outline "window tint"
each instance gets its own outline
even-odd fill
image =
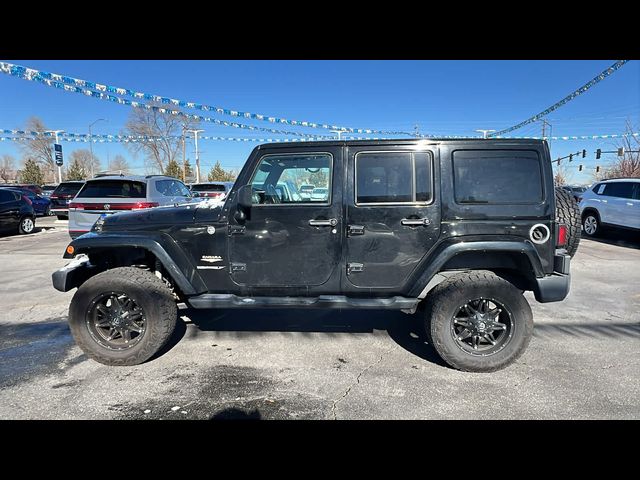
[[[146,183],[127,180],[96,180],[87,182],[80,192],[77,194],[76,198],[100,198],[104,197],[113,198],[146,198]]]
[[[254,204],[326,203],[331,201],[332,158],[330,154],[319,153],[315,154],[267,155],[262,159],[255,173],[252,181],[253,199]],[[320,195],[312,195],[312,191],[307,190],[303,191],[300,187],[311,184],[318,188],[326,188],[326,194]]]
[[[189,196],[191,195],[189,191],[185,185],[181,181],[176,180],[165,179],[167,180],[158,180],[156,183],[156,190],[164,196],[174,197],[177,196]]]
[[[196,184],[191,187],[192,192],[193,191],[206,191],[225,192],[225,185],[213,184]]]
[[[640,200],[640,183],[634,183],[635,187],[633,199]]]
[[[59,195],[75,195],[82,187],[84,183],[63,183],[54,189],[54,194]]]
[[[605,187],[603,195],[608,196],[622,198],[627,198],[629,199],[633,197],[633,182],[614,182],[605,184]]]
[[[541,203],[543,196],[541,166],[537,153],[529,151],[506,151],[469,150],[453,152],[453,161],[455,199],[457,203],[517,204]]]
[[[14,201],[17,199],[16,198],[12,192],[5,190],[0,189],[0,202],[9,202]]]

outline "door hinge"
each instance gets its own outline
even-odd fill
[[[238,234],[244,234],[245,232],[246,227],[241,225],[228,225],[228,233],[229,235]]]
[[[231,272],[242,272],[246,271],[246,264],[242,263],[231,263]]]
[[[354,273],[362,272],[365,266],[361,263],[348,263],[347,266],[347,275]]]
[[[365,231],[365,227],[361,225],[348,225],[347,230],[347,235],[350,236],[360,235],[364,235]]]

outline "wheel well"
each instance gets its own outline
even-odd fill
[[[156,256],[150,250],[140,247],[110,247],[92,249],[87,253],[91,264],[95,266],[96,273],[120,267],[135,267],[148,270],[152,272],[159,272],[162,278],[169,283],[170,288],[172,288],[177,295],[182,298],[182,293],[171,275]]]
[[[584,218],[588,213],[592,213],[595,214],[596,217],[599,222],[600,222],[600,218],[599,213],[595,208],[590,207],[584,209],[581,215],[581,219],[585,219]]]
[[[503,278],[521,290],[533,290],[536,284],[535,279],[535,273],[527,256],[524,254],[512,252],[466,252],[455,256],[446,262],[442,268],[441,272],[449,270],[488,270]]]

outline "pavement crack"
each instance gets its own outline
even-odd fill
[[[388,349],[381,354],[377,360],[370,364],[361,371],[356,377],[356,381],[349,385],[343,394],[338,399],[334,400],[331,408],[331,412],[334,420],[337,420],[337,411],[336,413],[337,404],[347,397],[351,391],[353,387],[360,383],[361,377],[369,370],[380,363],[386,354],[388,354],[394,347]]]

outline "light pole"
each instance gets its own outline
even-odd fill
[[[63,133],[65,131],[63,130],[48,130],[44,132],[47,133],[53,133],[55,136],[55,144],[59,144],[59,136],[58,138],[59,133]],[[60,165],[58,165],[59,183],[62,183],[62,170]]]
[[[347,132],[340,130],[330,130],[330,132],[335,133],[337,133],[338,137],[338,140],[341,140],[341,134],[343,133],[347,133]]]
[[[91,136],[92,135],[91,128],[94,124],[100,121],[107,121],[109,120],[102,118],[100,118],[89,124],[88,131],[89,129],[89,141],[90,145],[91,161],[90,165],[91,169],[91,177],[93,178],[94,174],[93,167],[94,169],[93,158],[93,150],[92,146],[93,142]]]
[[[483,138],[486,139],[489,132],[494,132],[497,130],[485,129],[487,130],[481,129],[479,129],[474,131],[483,133]]]
[[[195,152],[196,160],[196,183],[200,183],[200,162],[198,150],[198,133],[205,131],[202,129],[192,129],[186,131],[194,133]]]

